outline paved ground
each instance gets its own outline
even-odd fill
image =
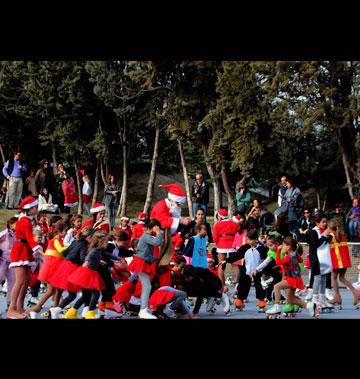
[[[208,314],[205,309],[205,305],[202,306],[200,313],[200,318],[205,319],[265,319],[265,315],[262,313],[258,313],[256,306],[257,301],[255,297],[255,293],[254,288],[251,288],[250,294],[248,299],[249,301],[243,311],[234,310],[230,315],[224,315],[221,305],[217,306],[217,312],[213,315]],[[329,314],[322,314],[320,318],[327,319],[360,319],[360,310],[356,309],[352,304],[353,299],[350,291],[341,288],[341,293],[343,300],[343,310],[337,310]],[[6,318],[5,312],[6,306],[6,298],[2,295],[0,298],[0,311],[2,314],[2,318]],[[304,319],[311,318],[307,310],[305,310],[295,316],[297,319]],[[44,311],[50,306],[50,301],[47,301]]]

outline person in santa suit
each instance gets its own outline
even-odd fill
[[[16,238],[10,254],[11,262],[9,267],[14,267],[15,271],[15,283],[11,295],[11,301],[6,315],[10,318],[17,318],[22,319],[27,316],[24,307],[24,299],[29,285],[31,281],[31,267],[34,263],[34,254],[42,254],[43,250],[41,246],[34,241],[32,227],[32,222],[37,212],[38,200],[31,196],[28,196],[23,199],[19,206],[21,214],[17,223],[15,233]]]
[[[233,244],[235,236],[238,231],[238,224],[232,220],[228,218],[228,213],[226,209],[220,209],[217,213],[216,217],[217,221],[214,226],[213,233],[213,239],[217,249],[217,252],[220,265],[219,268],[219,277],[223,283],[224,289],[224,293],[226,293],[227,289],[225,286],[225,277],[224,273],[225,267],[221,263],[226,261],[227,254],[231,254],[237,251],[233,248]],[[233,265],[237,277],[239,269],[237,265]]]
[[[153,208],[150,215],[150,218],[159,220],[162,228],[168,228],[172,237],[174,237],[181,227],[189,225],[192,221],[190,217],[181,217],[181,207],[186,203],[186,194],[177,182],[172,184],[158,186],[168,190],[168,198],[158,201]],[[158,274],[159,286],[170,286],[171,284],[170,265],[168,268],[164,267],[162,268],[162,272]],[[173,250],[175,250],[174,244],[178,241],[178,237],[172,238]],[[154,248],[154,256],[156,257],[159,252],[159,248]]]
[[[72,177],[63,180],[62,184],[62,188],[64,195],[64,207],[70,208],[74,207],[78,205],[78,198],[75,190],[75,186],[74,181]]]
[[[90,213],[92,214],[92,218],[89,219],[84,222],[79,232],[83,230],[85,227],[90,226],[97,231],[101,230],[107,233],[110,233],[110,225],[108,221],[105,219],[106,210],[105,212],[105,205],[100,203],[96,203],[93,208],[90,209]]]
[[[131,236],[131,240],[136,239],[140,239],[146,229],[145,224],[147,217],[146,213],[142,212],[141,211],[138,215],[138,223],[134,226],[132,235]]]
[[[128,249],[130,245],[132,235],[132,231],[130,225],[129,226],[130,219],[129,217],[123,216],[120,220],[120,224],[115,230],[116,232],[121,231],[125,232],[128,236],[128,241],[124,246],[124,248]]]

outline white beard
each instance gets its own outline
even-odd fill
[[[175,218],[180,218],[181,216],[181,208],[177,206],[177,205],[170,201],[171,200],[165,199],[167,200],[166,202],[170,210],[170,214]]]

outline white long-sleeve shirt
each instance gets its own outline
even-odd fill
[[[85,195],[91,196],[92,194],[92,190],[89,182],[84,182],[82,189],[82,194]]]
[[[244,256],[246,271],[246,275],[250,276],[253,271],[260,265],[261,261],[261,259],[259,251],[255,248],[254,249],[250,248],[246,252]]]

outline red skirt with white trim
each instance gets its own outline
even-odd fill
[[[79,292],[80,288],[74,285],[68,281],[69,277],[73,272],[79,268],[80,267],[76,264],[66,259],[65,259],[59,264],[58,268],[54,274],[52,279],[51,284],[54,287],[59,289],[66,290],[69,292]]]
[[[304,289],[304,285],[303,281],[301,277],[291,277],[285,276],[284,280],[285,279],[288,282],[289,286],[293,289],[297,289],[301,290]]]
[[[60,264],[63,260],[63,258],[58,257],[50,255],[46,255],[45,254],[43,263],[41,266],[39,273],[38,280],[44,282],[46,282],[52,284],[52,279]]]
[[[161,307],[169,303],[173,298],[176,293],[176,291],[171,291],[163,289],[157,289],[151,296],[149,300],[149,306],[155,311],[157,311],[159,307]]]
[[[88,204],[92,202],[92,200],[91,196],[83,194],[82,195],[82,200],[83,204]]]
[[[98,272],[87,267],[82,266],[77,268],[68,278],[68,282],[81,289],[96,290],[100,291],[105,289],[105,284],[103,280]]]
[[[149,275],[152,273],[151,266],[150,264],[149,264],[143,259],[136,256],[134,258],[128,267],[128,269],[130,272],[137,273],[141,272],[146,273]]]

